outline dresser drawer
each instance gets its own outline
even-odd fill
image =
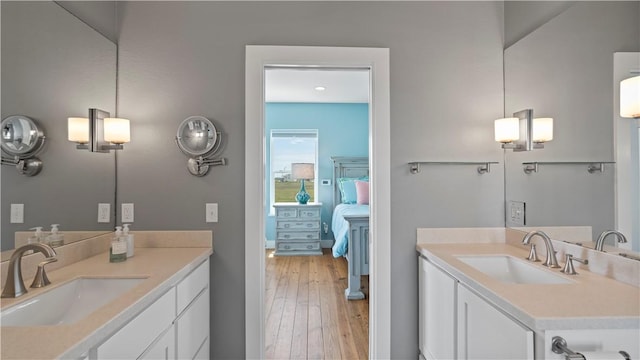
[[[320,240],[320,235],[319,231],[309,232],[295,231],[290,232],[277,232],[277,240]]]
[[[319,218],[320,218],[320,209],[318,208],[312,208],[306,209],[302,208],[298,210],[298,217],[302,219]]]
[[[298,214],[297,209],[295,208],[277,208],[276,211],[276,217],[279,218],[297,218]]]
[[[277,221],[276,228],[278,229],[305,230],[320,230],[320,221],[316,220],[314,221]]]
[[[277,249],[279,251],[306,251],[315,250],[319,251],[321,247],[319,241],[315,241],[313,242],[278,242]]]

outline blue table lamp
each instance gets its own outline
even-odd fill
[[[314,163],[292,163],[292,178],[295,180],[301,180],[301,186],[300,191],[296,194],[295,199],[300,204],[307,204],[311,196],[306,192],[304,181],[307,180],[311,180],[315,178],[314,173]]]

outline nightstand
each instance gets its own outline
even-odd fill
[[[274,205],[276,217],[276,224],[275,255],[322,255],[320,233],[321,213],[322,203],[310,203],[303,205],[296,203],[280,203]]]

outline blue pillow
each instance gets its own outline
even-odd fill
[[[357,204],[357,194],[354,180],[366,181],[370,180],[368,176],[364,176],[357,178],[337,178],[338,185],[341,195],[341,202],[345,204]]]

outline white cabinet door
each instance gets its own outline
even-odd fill
[[[456,287],[456,280],[423,258],[420,258],[419,289],[419,339],[420,351],[426,359],[456,359],[455,335]]]
[[[171,360],[176,359],[175,340],[175,333],[174,326],[171,326],[167,331],[158,338],[155,343],[152,344],[138,360]]]
[[[207,288],[193,301],[179,317],[175,323],[177,334],[177,359],[193,359],[197,356],[208,359],[209,355],[208,340],[210,327],[209,326],[209,289]],[[206,349],[202,349],[204,343],[206,343]]]
[[[163,295],[146,309],[139,314],[132,320],[97,348],[97,358],[106,360],[119,359],[137,359],[154,341],[164,330],[171,326],[173,319],[175,319],[176,295],[175,288],[171,288],[168,292]]]
[[[458,283],[458,359],[533,359],[534,349],[534,334],[530,329],[526,328],[498,310],[465,287]]]

